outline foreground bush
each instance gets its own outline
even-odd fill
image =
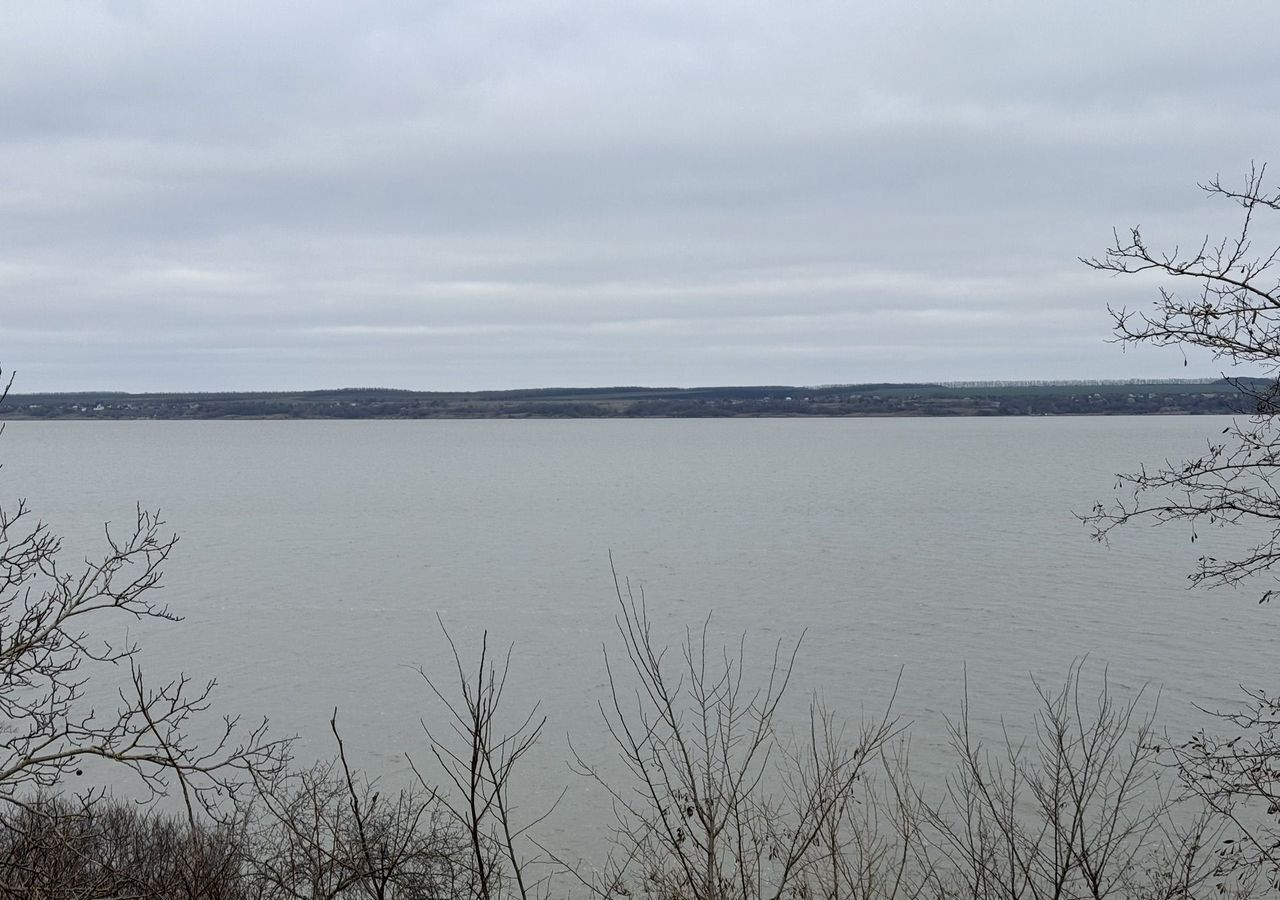
[[[238,900],[251,896],[241,875],[242,847],[238,835],[223,826],[199,824],[193,826],[183,818],[151,811],[126,802],[103,800],[85,805],[60,798],[43,797],[23,806],[10,808],[0,819],[0,891],[5,897],[50,900],[81,900],[85,898],[155,898],[159,900]]]
[[[254,805],[243,814],[237,836],[241,862],[239,878],[248,895],[265,900],[293,898],[411,898],[415,900],[465,896],[469,890],[469,854],[461,832],[449,822],[444,809],[434,794],[409,789],[385,796],[341,759],[323,763],[262,785]]]
[[[348,764],[340,742],[336,759],[255,783],[255,793],[221,818],[194,819],[108,799],[82,802],[42,795],[0,814],[0,896],[58,899],[125,898],[236,900],[433,900],[446,898],[643,897],[653,900],[852,900],[1102,898],[1141,900],[1271,896],[1273,873],[1260,861],[1244,866],[1237,851],[1241,824],[1181,785],[1141,696],[1117,700],[1102,677],[1085,679],[1075,666],[1059,689],[1038,688],[1039,708],[1025,735],[1010,730],[989,747],[976,737],[967,701],[951,725],[952,773],[942,784],[915,784],[894,719],[881,715],[849,737],[831,713],[813,709],[809,733],[787,738],[775,732],[775,713],[789,677],[791,653],[774,654],[757,689],[742,673],[742,654],[708,657],[698,632],[672,657],[651,645],[642,607],[628,606],[622,619],[634,682],[613,666],[613,703],[606,716],[628,774],[618,783],[579,759],[581,772],[606,788],[618,817],[610,854],[586,868],[567,865],[542,849],[528,830],[539,818],[517,823],[510,793],[522,773],[516,766],[541,722],[526,715],[509,734],[497,726],[506,663],[457,670],[462,695],[453,711],[455,729],[431,746],[453,786],[448,794],[421,788],[384,793]]]
[[[358,796],[359,809],[352,804],[345,778],[336,776],[332,764],[321,764],[272,787],[236,823],[191,822],[186,818],[110,798],[85,805],[62,797],[42,797],[0,815],[0,897],[48,900],[124,900],[255,900],[375,898],[417,900],[466,896],[467,855],[457,832],[442,825],[440,809],[410,791],[385,802],[370,792]]]

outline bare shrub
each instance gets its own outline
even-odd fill
[[[98,799],[91,804],[42,795],[21,806],[12,806],[0,818],[0,896],[49,900],[91,900],[95,898],[147,898],[151,900],[243,900],[248,897],[240,876],[242,849],[235,831],[217,823],[193,825],[183,818],[146,809],[120,800]]]
[[[1141,693],[1126,702],[1114,698],[1104,675],[1096,693],[1085,693],[1078,662],[1057,691],[1036,683],[1039,703],[1030,737],[1017,739],[1006,730],[1002,741],[989,748],[975,737],[967,695],[958,720],[950,724],[950,741],[958,763],[939,802],[922,806],[927,815],[926,841],[932,881],[939,896],[982,898],[1188,898],[1216,890],[1216,844],[1222,825],[1199,804],[1179,798],[1176,781],[1158,759],[1162,748],[1153,727],[1155,705],[1144,712]]]
[[[546,860],[529,850],[528,833],[549,815],[556,806],[524,822],[517,822],[512,794],[517,768],[540,737],[546,721],[536,705],[508,729],[499,720],[502,698],[510,670],[512,647],[496,662],[489,652],[487,631],[483,636],[478,661],[473,671],[469,672],[451,636],[441,623],[441,629],[451,651],[456,677],[457,695],[450,693],[422,668],[418,669],[426,684],[446,710],[447,731],[422,723],[434,758],[451,789],[439,795],[444,809],[465,837],[468,852],[454,857],[466,867],[458,895],[488,900],[514,896],[526,900],[549,895],[552,874],[538,874],[537,867]],[[423,787],[429,783],[415,765]]]
[[[245,882],[251,895],[264,900],[305,897],[311,900],[345,900],[352,897],[373,900],[423,900],[458,896],[467,884],[463,835],[449,821],[435,794],[410,786],[389,794],[379,789],[376,782],[350,768],[334,715],[330,724],[338,744],[338,757],[274,779],[258,781],[258,797],[243,817]]]
[[[815,704],[810,709],[808,734],[795,740],[779,734],[778,715],[800,645],[776,644],[756,686],[748,684],[745,642],[732,652],[709,649],[707,622],[699,632],[687,631],[675,663],[655,640],[644,599],[615,577],[619,629],[626,662],[621,669],[605,654],[611,694],[599,709],[630,781],[620,784],[575,753],[577,770],[603,787],[612,800],[617,821],[610,858],[598,874],[581,879],[590,890],[602,896],[638,895],[705,900],[772,898],[804,895],[820,888],[842,897],[857,877],[858,865],[845,858],[850,845],[845,833],[862,781],[898,725],[889,712],[866,723],[854,740],[847,740],[835,717]]]
[[[250,772],[278,770],[287,755],[287,744],[268,739],[265,721],[245,732],[234,718],[224,717],[217,735],[199,745],[191,736],[192,725],[207,711],[214,682],[195,686],[183,675],[157,685],[146,681],[137,663],[138,645],[130,641],[114,642],[101,631],[113,620],[178,619],[156,596],[161,587],[161,570],[178,539],[163,533],[159,515],[138,508],[135,521],[121,532],[105,527],[106,551],[95,560],[64,569],[61,539],[33,516],[24,500],[0,511],[0,724],[0,802],[21,805],[40,791],[65,786],[89,757],[108,760],[133,772],[152,795],[166,795],[175,781],[193,824],[197,807],[212,808],[245,783]],[[92,679],[117,680],[121,668],[129,672],[113,711],[87,706],[85,688]]]
[[[1186,789],[1201,800],[1224,822],[1223,837],[1218,847],[1219,861],[1215,875],[1219,882],[1256,881],[1274,892],[1280,892],[1280,698],[1259,690],[1249,690],[1246,702],[1232,711],[1211,714],[1222,733],[1214,734],[1203,728],[1187,740],[1174,743],[1169,749]]]
[[[5,726],[0,735],[0,800],[17,803],[35,790],[52,788],[75,776],[86,758],[103,758],[130,769],[153,794],[165,795],[175,781],[189,810],[211,804],[243,782],[249,770],[279,767],[286,747],[267,738],[265,722],[241,735],[233,718],[224,718],[215,739],[199,747],[189,734],[194,719],[208,710],[213,682],[193,687],[185,675],[156,686],[147,683],[136,663],[136,643],[115,644],[90,630],[112,616],[176,620],[176,615],[153,599],[160,586],[161,570],[177,539],[161,534],[162,521],[154,514],[139,510],[133,527],[122,537],[106,531],[107,554],[79,569],[67,573],[61,566],[61,541],[42,523],[32,521],[24,502],[12,510],[0,509],[0,716]],[[104,713],[83,703],[86,683],[96,675],[110,680],[121,666],[129,673],[115,710]]]

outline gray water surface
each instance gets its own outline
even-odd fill
[[[1185,577],[1199,551],[1185,528],[1129,528],[1108,548],[1094,544],[1072,514],[1111,494],[1115,471],[1200,450],[1227,420],[1203,417],[1144,418],[267,422],[12,422],[0,440],[0,488],[6,503],[22,495],[66,540],[73,557],[99,553],[103,521],[129,522],[136,502],[160,509],[181,540],[167,569],[165,597],[185,621],[141,630],[150,675],[185,671],[220,678],[217,709],[271,717],[277,731],[302,735],[304,753],[328,754],[327,721],[335,706],[363,764],[376,771],[402,771],[404,751],[426,757],[419,717],[436,723],[439,713],[412,665],[447,680],[450,668],[437,614],[469,653],[486,628],[495,646],[515,642],[512,711],[540,699],[549,720],[534,779],[548,791],[574,781],[563,765],[568,732],[588,756],[609,754],[595,705],[605,687],[601,645],[613,642],[615,605],[610,564],[644,591],[661,638],[676,640],[712,613],[712,635],[733,642],[745,631],[751,659],[763,661],[773,641],[806,635],[792,690],[797,710],[811,691],[853,718],[883,708],[902,672],[895,710],[913,725],[913,760],[927,771],[941,764],[942,714],[957,712],[966,671],[977,716],[1025,722],[1033,703],[1029,672],[1055,681],[1084,654],[1122,691],[1161,685],[1161,720],[1185,730],[1204,720],[1192,705],[1225,706],[1238,698],[1238,685],[1271,683],[1280,610],[1257,606],[1254,592],[1188,592]]]

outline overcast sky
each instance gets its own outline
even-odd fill
[[[1255,160],[1280,162],[1280,4],[849,2],[479,0],[388,3],[9,2],[0,5],[0,364],[18,371],[17,390],[259,389],[364,386],[452,389],[615,384],[685,385],[1216,374],[1217,364],[1171,351],[1125,352],[1108,343],[1107,303],[1147,304],[1153,287],[1089,272],[1075,258],[1104,250],[1112,227],[1142,223],[1154,242],[1193,241],[1233,220],[1194,186],[1217,173],[1233,181]]]

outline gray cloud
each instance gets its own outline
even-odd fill
[[[1074,258],[1101,250],[1112,226],[1140,222],[1171,240],[1191,240],[1230,221],[1195,191],[1195,180],[1240,172],[1280,143],[1273,107],[1280,83],[1271,43],[1280,15],[1269,3],[1235,4],[1217,20],[1201,5],[1046,5],[1019,3],[872,5],[826,2],[587,3],[513,0],[489,3],[13,3],[0,18],[0,360],[19,371],[21,389],[282,388],[367,384],[446,389],[557,384],[686,384],[1182,374],[1177,354],[1123,353],[1107,344],[1106,303],[1146,303],[1151,287],[1087,273]]]

